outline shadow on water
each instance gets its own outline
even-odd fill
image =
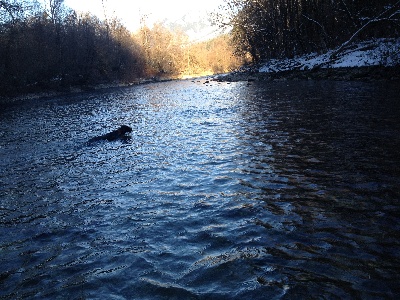
[[[252,97],[265,100],[260,102],[251,100],[249,106],[244,108],[243,121],[250,137],[240,134],[245,143],[258,143],[254,149],[254,165],[263,167],[247,171],[252,174],[246,184],[261,191],[256,198],[264,202],[266,210],[273,215],[256,222],[270,231],[279,228],[279,235],[284,234],[277,243],[267,246],[265,251],[270,257],[271,264],[286,271],[281,273],[280,281],[297,282],[287,293],[287,297],[297,298],[301,295],[306,298],[310,295],[326,295],[330,297],[391,297],[399,293],[396,283],[398,276],[393,276],[393,265],[398,265],[399,259],[395,253],[398,249],[399,210],[397,200],[400,195],[398,188],[400,184],[398,167],[400,139],[398,134],[400,130],[399,122],[400,104],[396,91],[379,89],[360,83],[318,83],[301,83],[296,89],[286,84],[278,84],[261,91],[256,87]],[[265,168],[264,163],[274,170],[265,179]],[[260,140],[269,146],[267,150],[260,149]],[[271,284],[266,273],[261,280],[267,284]],[[282,221],[277,224],[271,221],[277,217]],[[268,159],[259,153],[271,153]],[[260,126],[262,120],[267,120],[265,126]]]
[[[241,83],[213,83],[206,86],[199,82],[179,81],[53,98],[7,106],[1,111],[0,168],[0,299],[100,299],[104,298],[137,299],[226,299],[392,298],[399,295],[399,185],[400,109],[399,88],[388,83],[326,82],[283,82],[246,85]],[[133,128],[131,136],[125,140],[87,144],[88,139],[118,128],[123,123]]]

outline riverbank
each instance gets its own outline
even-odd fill
[[[396,80],[400,81],[400,65],[398,66],[386,67],[382,66],[354,67],[342,68],[322,68],[307,70],[289,70],[274,72],[259,72],[253,68],[247,70],[234,72],[222,75],[218,75],[214,77],[215,81],[223,82],[252,81],[273,81],[296,80],[341,80],[364,81],[373,81]]]
[[[336,68],[317,68],[309,70],[288,70],[273,72],[261,72],[256,68],[249,68],[225,74],[210,76],[212,81],[225,82],[232,82],[247,81],[245,82],[262,81],[269,82],[274,81],[297,80],[339,80],[362,81],[400,81],[400,65],[389,67],[379,66]],[[115,88],[121,88],[164,81],[179,80],[177,79],[165,79],[163,80],[143,80],[130,83],[125,83],[103,84],[91,86],[77,86],[63,89],[38,92],[26,93],[4,97],[0,97],[0,104],[12,103],[21,101],[38,99],[46,97],[52,97],[90,91],[97,91]]]
[[[225,74],[210,76],[214,81],[232,82],[243,81],[273,81],[296,80],[340,80],[363,81],[400,81],[400,38],[395,39],[382,39],[367,41],[351,44],[338,53],[334,49],[322,54],[313,53],[289,59],[272,59],[255,65],[244,67],[237,71]],[[147,79],[139,79],[128,83],[116,82],[93,85],[69,86],[49,85],[45,87],[35,87],[21,91],[16,91],[5,96],[0,96],[0,104],[30,99],[35,99],[89,91],[102,90],[112,88],[120,88],[149,83],[174,80],[180,80],[177,78],[151,78]]]
[[[19,92],[15,92],[0,96],[0,104],[4,104],[17,102],[21,101],[38,99],[48,97],[53,97],[72,94],[86,92],[90,92],[103,90],[117,88],[121,88],[152,83],[157,82],[164,82],[173,80],[177,79],[163,78],[151,78],[147,79],[139,79],[128,83],[122,82],[116,82],[99,84],[85,85],[79,85],[64,87],[56,86],[45,89],[35,89]]]
[[[334,49],[321,54],[313,53],[293,58],[279,59],[271,59],[241,70],[227,74],[216,76],[214,80],[223,81],[245,81],[264,80],[268,81],[281,80],[327,79],[332,80],[360,80],[365,81],[388,80],[400,80],[400,38],[395,39],[379,39],[350,44],[339,52]]]

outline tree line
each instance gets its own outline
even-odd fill
[[[220,35],[210,40],[202,41],[194,43],[190,42],[188,36],[179,30],[171,31],[167,27],[160,23],[155,23],[151,29],[143,23],[139,32],[135,34],[135,40],[140,46],[143,52],[146,64],[146,71],[147,77],[158,77],[188,75],[200,75],[203,73],[221,73],[231,71],[239,67],[244,62],[241,58],[234,55],[234,51],[229,34]]]
[[[76,85],[80,86],[114,82],[131,82],[142,78],[179,76],[184,73],[209,72],[216,71],[225,72],[238,66],[242,61],[232,55],[233,51],[227,36],[218,37],[207,43],[191,43],[184,32],[173,32],[161,23],[155,25],[150,28],[143,22],[141,29],[134,33],[130,32],[118,18],[102,20],[89,13],[79,13],[64,6],[63,0],[47,0],[45,7],[35,0],[0,0],[0,94],[28,91],[67,88]],[[223,57],[212,57],[216,52],[221,53]]]
[[[223,27],[227,27],[231,29],[237,53],[241,55],[248,55],[254,61],[273,58],[290,58],[294,56],[314,52],[322,52],[339,46],[357,38],[362,40],[383,37],[398,37],[400,32],[400,1],[393,0],[263,0],[227,0],[218,13],[214,13],[214,21]]]

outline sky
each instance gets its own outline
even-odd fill
[[[104,20],[105,14],[107,18],[117,17],[120,18],[128,29],[133,32],[139,29],[141,17],[146,16],[146,24],[150,26],[157,21],[165,21],[177,23],[189,22],[201,20],[208,24],[208,18],[207,13],[214,11],[223,3],[223,0],[142,0],[139,1],[133,0],[64,0],[65,5],[77,11],[85,12],[89,11]],[[187,32],[192,39],[202,39],[213,32],[218,28],[205,28],[196,32]]]

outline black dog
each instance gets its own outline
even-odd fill
[[[126,125],[122,125],[120,128],[104,135],[95,137],[89,140],[88,142],[90,143],[103,140],[112,141],[114,141],[118,139],[123,139],[127,136],[124,135],[129,132],[132,132],[132,128]]]

